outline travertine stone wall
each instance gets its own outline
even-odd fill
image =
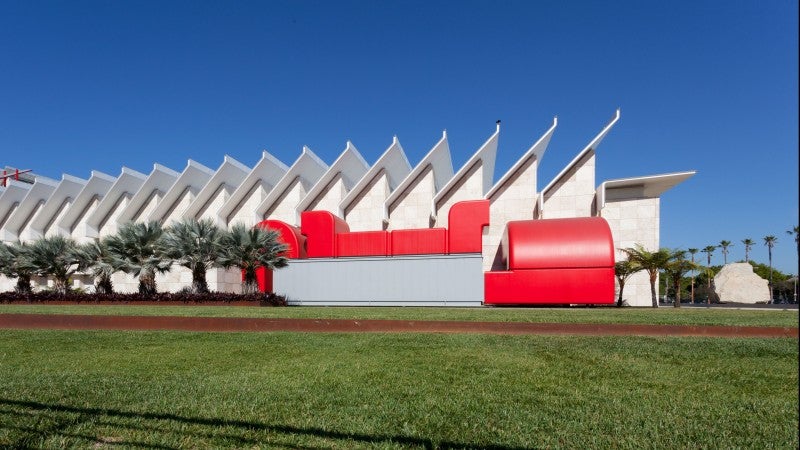
[[[169,226],[170,224],[181,220],[184,214],[193,201],[198,191],[196,188],[188,187],[181,193],[179,200],[174,203],[174,204],[162,220],[162,222],[165,226]]]
[[[388,229],[392,230],[397,229],[405,229],[426,228],[430,228],[430,218],[432,198],[436,195],[434,173],[429,165],[395,202],[389,209],[389,222]]]
[[[265,199],[271,187],[260,181],[255,184],[246,197],[234,210],[231,217],[221,218],[227,222],[228,226],[238,223],[244,224],[245,226],[250,227],[256,224],[256,218],[253,212]]]
[[[626,258],[625,254],[618,249],[632,247],[638,244],[649,250],[657,250],[659,246],[659,198],[642,198],[640,199],[607,200],[599,215],[607,221],[611,229],[616,251],[615,258],[618,262]],[[639,272],[627,280],[623,293],[623,298],[632,306],[648,306],[652,305],[649,278],[646,272]],[[613,191],[609,190],[607,195],[613,198]]]
[[[279,220],[291,225],[299,226],[299,222],[295,208],[308,192],[298,176],[284,192],[280,198],[272,205],[271,209],[266,212],[264,219],[268,219]]]
[[[160,202],[163,197],[163,192],[158,191],[154,191],[149,198],[145,203],[141,209],[132,217],[132,222],[142,221],[150,215],[155,209]]]
[[[96,195],[91,201],[81,216],[77,219],[77,223],[71,232],[71,237],[79,243],[83,243],[91,241],[92,239],[88,237],[89,231],[85,220],[92,214],[99,204],[102,198]]]
[[[477,161],[464,175],[436,205],[436,216],[435,227],[448,227],[448,217],[449,211],[453,204],[466,200],[473,200],[483,198],[484,195],[483,176],[484,167],[481,161]]]
[[[132,194],[128,193],[122,195],[115,205],[113,210],[109,212],[109,213],[100,225],[99,236],[101,237],[116,234],[118,228],[117,219],[131,200]]]
[[[217,211],[227,202],[235,188],[235,186],[231,186],[223,182],[210,200],[201,208],[196,217],[199,220],[208,219],[215,220]]]
[[[71,201],[64,201],[59,210],[55,215],[54,219],[48,224],[44,230],[44,236],[49,237],[60,234],[57,224],[62,220],[71,206],[73,202]]]
[[[338,210],[338,206],[347,194],[348,190],[346,186],[345,181],[341,174],[338,174],[324,189],[316,198],[313,202],[310,203],[306,210],[308,211],[319,210],[329,211],[336,214]]]
[[[546,219],[561,218],[586,217],[592,216],[592,205],[595,195],[595,151],[590,151],[579,161],[552,187],[544,193],[542,218]]]
[[[383,205],[391,192],[388,178],[384,170],[381,170],[355,200],[354,200],[345,212],[345,219],[349,226],[351,231],[374,231],[383,229]]]

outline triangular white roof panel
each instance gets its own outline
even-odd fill
[[[255,213],[259,221],[269,211],[282,196],[286,190],[298,179],[305,185],[310,187],[314,185],[327,170],[328,166],[316,155],[307,147],[303,147],[302,153],[273,188],[261,204],[257,208]]]
[[[28,227],[32,231],[31,235],[37,237],[43,236],[56,217],[59,212],[65,207],[66,203],[74,201],[87,183],[87,180],[64,174],[58,185],[38,213],[32,219]]]
[[[339,206],[339,214],[341,217],[350,205],[375,178],[382,171],[386,174],[389,184],[389,188],[393,190],[406,178],[411,171],[411,166],[396,136],[395,136],[392,143],[376,162],[361,178],[344,198]]]
[[[9,241],[17,240],[23,228],[29,224],[40,205],[43,205],[52,194],[58,185],[57,181],[41,176],[37,176],[33,184],[18,206],[2,226],[0,240]]]
[[[122,224],[129,221],[133,220],[138,214],[155,192],[159,192],[164,195],[181,174],[169,168],[159,164],[154,164],[154,168],[142,185],[129,201],[125,208],[116,219],[118,224]]]
[[[6,223],[13,214],[18,208],[23,200],[30,190],[32,185],[11,179],[8,179],[4,190],[0,194],[0,229],[4,229]]]
[[[442,137],[437,143],[410,173],[406,177],[387,199],[384,205],[384,220],[389,220],[389,208],[399,197],[403,195],[408,188],[412,186],[417,177],[430,166],[434,174],[434,178],[435,188],[437,192],[442,189],[447,182],[453,177],[454,173],[449,148],[446,130]]]
[[[257,183],[263,183],[268,186],[270,190],[279,182],[289,169],[286,165],[267,152],[263,150],[262,157],[234,192],[228,200],[217,213],[222,224],[227,224],[228,218],[241,203]]]
[[[95,198],[102,199],[111,188],[116,180],[116,178],[98,171],[92,171],[89,179],[63,216],[57,225],[60,233],[64,235],[69,235],[77,224],[78,220],[85,214],[87,209]]]
[[[86,220],[88,237],[97,237],[104,220],[120,205],[120,199],[124,196],[133,196],[140,188],[147,178],[147,176],[137,171],[123,167],[120,175],[109,190],[105,194],[98,205]]]
[[[498,180],[485,196],[486,200],[492,198],[497,191],[502,188],[527,161],[533,158],[537,161],[541,160],[548,146],[557,125],[557,118],[554,118],[552,126],[536,141],[520,159],[516,161],[512,167]]]
[[[149,215],[147,220],[164,221],[174,206],[181,198],[184,193],[187,189],[198,191],[210,180],[214,173],[213,170],[197,162],[189,159],[186,167],[168,190],[160,202],[156,207]]]
[[[345,149],[336,160],[315,184],[296,208],[298,216],[312,205],[312,203],[325,193],[325,190],[333,180],[340,176],[344,183],[345,188],[349,191],[363,176],[368,171],[369,166],[353,144],[348,140]]]
[[[196,196],[183,215],[184,218],[195,218],[218,191],[221,185],[225,185],[230,187],[235,190],[240,184],[251,170],[246,166],[225,154],[223,162],[211,178]]]

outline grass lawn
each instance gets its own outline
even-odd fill
[[[16,305],[0,304],[0,313],[135,315],[143,316],[158,315],[173,316],[295,318],[336,319],[446,320],[473,321],[579,323],[617,323],[650,324],[764,326],[798,327],[798,310],[751,310],[661,307],[657,309],[600,307],[596,308],[445,308],[423,307],[254,307],[182,306],[71,305]]]
[[[570,337],[422,334],[348,334],[16,331],[0,329],[0,447],[96,447],[206,448],[229,447],[329,448],[443,448],[476,447],[504,449],[540,447],[561,448],[798,448],[798,344],[796,339],[704,339],[700,338]]]

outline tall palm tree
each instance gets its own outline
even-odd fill
[[[769,267],[769,278],[770,302],[771,304],[773,297],[773,286],[772,279],[773,275],[772,262],[772,250],[774,246],[777,242],[777,238],[773,235],[768,235],[763,238],[764,244],[768,247]]]
[[[109,294],[113,293],[113,284],[111,278],[112,274],[120,269],[114,263],[114,259],[109,252],[107,243],[105,239],[96,239],[80,246],[81,264],[81,270],[90,270],[95,280],[95,292],[101,294]]]
[[[711,260],[713,253],[717,246],[709,245],[700,251],[707,254],[707,264],[706,268],[707,284],[707,288],[708,294],[706,303],[710,303],[711,275]]]
[[[620,250],[627,254],[629,260],[648,272],[650,282],[652,307],[658,307],[658,302],[656,290],[656,284],[659,271],[665,268],[672,256],[672,252],[667,249],[662,248],[657,251],[650,251],[639,244],[632,248],[624,248]]]
[[[792,234],[794,237],[794,239],[796,243],[797,248],[798,264],[800,268],[800,227],[796,226],[791,230],[787,230],[786,233],[791,236]],[[800,270],[797,271],[800,272]]]
[[[695,273],[696,269],[692,269],[691,286],[691,303],[694,304],[695,302],[694,291]],[[688,248],[688,252],[691,256],[691,263],[696,266],[695,261],[695,256],[700,250],[696,248]]]
[[[745,239],[741,241],[744,245],[745,247],[745,262],[749,262],[749,253],[752,248],[752,246],[756,244],[756,242],[749,238]]]
[[[23,294],[29,294],[32,292],[31,281],[35,268],[32,264],[30,256],[30,247],[24,243],[14,243],[8,246],[0,241],[0,273],[10,278],[16,278],[17,282],[15,288],[15,292]]]
[[[192,293],[209,293],[206,277],[207,270],[217,265],[221,252],[221,239],[223,234],[218,226],[210,219],[199,220],[193,219],[188,219],[174,224],[167,229],[162,241],[162,252],[177,264],[192,270]]]
[[[42,277],[53,276],[55,292],[62,295],[67,294],[69,278],[79,269],[80,258],[78,244],[71,238],[56,235],[39,239],[33,242],[30,248],[31,263],[35,268],[34,273]]]
[[[724,258],[724,265],[727,265],[727,262],[728,248],[734,245],[730,242],[732,241],[722,240],[718,246],[721,250]]]
[[[615,273],[619,286],[619,292],[617,305],[619,307],[623,306],[623,292],[625,284],[628,278],[642,269],[638,265],[626,259],[626,260],[615,262]]]
[[[219,261],[220,265],[226,268],[237,267],[244,272],[244,278],[242,282],[242,293],[254,293],[259,291],[256,279],[256,269],[261,266],[271,270],[284,267],[288,264],[287,259],[281,254],[287,250],[286,245],[278,241],[278,234],[275,230],[263,229],[259,227],[248,228],[241,224],[236,224],[222,238],[222,254]]]
[[[675,292],[675,298],[674,307],[678,308],[680,307],[681,297],[680,291],[681,287],[681,279],[686,273],[695,269],[697,265],[693,262],[685,259],[685,251],[680,250],[672,251],[671,259],[664,268],[666,272],[672,279]]]
[[[109,254],[112,258],[113,265],[139,279],[139,294],[152,295],[156,293],[157,289],[155,277],[156,273],[164,273],[170,270],[172,262],[160,252],[163,229],[159,221],[151,221],[146,223],[139,223],[129,222],[122,226],[116,234],[105,238]]]

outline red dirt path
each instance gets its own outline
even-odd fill
[[[762,327],[675,325],[546,323],[500,322],[422,321],[385,320],[243,318],[150,316],[64,315],[25,314],[0,314],[0,329],[120,330],[168,330],[210,332],[271,332],[275,331],[353,333],[361,332],[388,333],[402,332],[435,333],[535,334],[542,335],[633,336],[685,336],[702,337],[799,338],[800,334],[798,328],[784,327]]]

